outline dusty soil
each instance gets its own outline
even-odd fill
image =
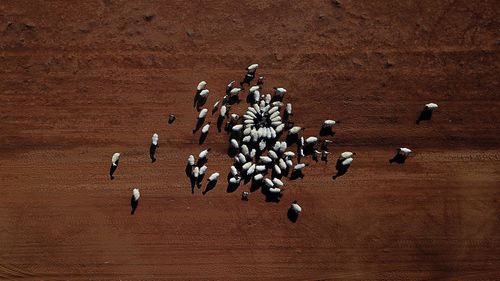
[[[468,280],[498,280],[500,276],[500,204],[499,57],[500,3],[496,1],[337,1],[233,1],[100,1],[1,1],[0,8],[0,184],[2,200],[0,207],[0,278],[31,280]],[[240,201],[241,192],[250,189],[247,184],[228,194],[224,180],[204,196],[198,188],[193,195],[184,171],[186,157],[211,146],[208,174],[219,170],[225,179],[231,160],[226,154],[227,134],[212,130],[204,145],[198,145],[199,133],[191,134],[197,112],[192,106],[195,87],[200,80],[206,80],[211,91],[208,106],[223,96],[226,82],[243,77],[245,67],[252,63],[260,63],[258,74],[266,76],[265,92],[278,85],[288,88],[286,101],[294,103],[294,122],[308,128],[304,135],[315,135],[323,119],[340,119],[330,152],[336,154],[349,149],[358,153],[349,173],[332,181],[335,158],[326,164],[306,158],[305,178],[288,181],[281,203],[267,203],[260,192],[252,193],[248,202]],[[396,147],[410,147],[416,152],[404,165],[388,164]],[[424,104],[435,101],[440,106],[430,121],[414,124]],[[161,135],[157,163],[150,163],[148,153],[151,133]],[[287,209],[291,201],[298,200],[304,210],[296,223],[287,220]],[[115,180],[109,180],[108,171],[112,153],[123,153]],[[136,215],[130,216],[130,196],[133,187],[139,187],[142,195]],[[178,121],[168,125],[168,114],[175,113]],[[241,113],[244,102],[232,109]],[[216,113],[208,121],[216,121]]]

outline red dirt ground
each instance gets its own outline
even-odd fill
[[[102,1],[0,1],[0,186],[3,200],[0,206],[0,279],[38,280],[500,280],[500,166],[499,93],[500,1],[347,1],[249,1]],[[192,104],[195,87],[200,80],[206,80],[211,91],[208,105],[223,96],[226,82],[243,77],[245,67],[252,63],[260,63],[258,74],[266,75],[266,92],[273,86],[285,86],[289,91],[285,100],[294,104],[294,122],[306,127],[305,136],[314,135],[324,119],[341,119],[334,138],[332,162],[315,164],[309,157],[304,179],[288,181],[281,203],[267,203],[260,192],[253,193],[247,203],[238,198],[248,185],[228,194],[224,180],[204,196],[197,188],[193,196],[183,169],[187,157],[211,146],[208,174],[219,170],[224,179],[232,161],[226,154],[227,136],[212,129],[206,143],[198,146],[199,133],[191,134],[197,113]],[[349,173],[333,181],[335,155],[349,149],[358,153]],[[396,147],[410,146],[416,153],[403,165],[388,164]],[[419,112],[427,102],[436,102],[440,106],[430,121],[414,124]],[[152,132],[161,135],[157,163],[151,164],[147,155]],[[286,219],[287,209],[291,201],[298,200],[304,210],[295,224]],[[123,154],[114,182],[109,180],[108,171],[112,153],[119,151]],[[133,187],[140,187],[142,196],[135,216],[130,215],[130,196]],[[169,113],[176,113],[177,121],[169,126],[166,121]],[[232,111],[241,113],[244,102]],[[151,21],[143,20],[144,15],[154,15]]]

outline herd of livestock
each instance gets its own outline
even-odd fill
[[[228,134],[228,155],[234,158],[234,162],[227,175],[228,190],[235,190],[242,182],[247,183],[251,181],[251,190],[261,189],[268,201],[279,201],[284,190],[284,179],[288,177],[292,179],[304,177],[302,170],[309,165],[302,162],[303,158],[310,155],[316,162],[320,156],[322,161],[328,161],[328,144],[333,141],[326,139],[320,142],[317,136],[302,137],[304,128],[295,125],[291,119],[293,113],[292,104],[284,102],[287,91],[284,87],[274,87],[272,93],[263,94],[264,76],[258,77],[256,84],[252,86],[259,64],[251,64],[248,69],[238,88],[235,80],[231,81],[226,87],[226,93],[222,100],[216,101],[212,108],[212,113],[219,112],[217,126],[220,133],[222,126]],[[200,145],[207,137],[211,126],[210,122],[204,123],[209,109],[202,107],[206,102],[210,92],[205,81],[201,81],[196,88],[195,105],[199,111],[196,124],[193,133],[201,128]],[[192,194],[196,183],[199,188],[208,169],[208,156],[211,149],[205,149],[198,154],[198,159],[193,155],[189,155],[187,159],[186,172],[191,181]],[[337,172],[333,179],[345,174],[352,163],[356,154],[347,150],[341,153],[336,163]],[[245,91],[244,85],[249,85],[246,98],[248,106],[242,116],[236,113],[231,113],[232,105],[241,101],[241,96]],[[430,119],[434,110],[438,108],[438,104],[430,103],[425,105],[416,123]],[[329,119],[320,124],[320,136],[333,135],[333,126],[340,122]],[[408,148],[400,147],[391,162],[404,163],[412,151]],[[206,187],[203,194],[214,188],[220,177],[220,172],[214,172],[208,177]],[[297,201],[293,201],[288,211],[289,218],[294,222],[302,210]],[[156,151],[158,147],[158,136],[155,132],[152,137],[150,148],[150,157],[152,162],[156,162]],[[112,162],[109,175],[112,180],[120,159],[120,152],[112,155]],[[136,187],[131,197],[132,215],[137,209],[140,192]],[[248,200],[250,193],[246,191],[242,193],[242,200]],[[169,118],[169,123],[173,123],[176,117],[172,114]],[[296,152],[289,150],[296,144]]]

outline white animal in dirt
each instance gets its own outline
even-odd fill
[[[237,149],[239,148],[239,144],[238,143],[235,139],[231,139],[230,142],[232,148]]]
[[[203,81],[199,82],[199,83],[197,87],[197,90],[200,91],[206,88],[207,83],[208,82]]]
[[[120,157],[120,153],[114,153],[112,157],[112,164],[113,166],[117,166],[118,164],[119,159]]]
[[[209,94],[209,90],[207,89],[205,89],[201,91],[199,95],[200,95],[201,98],[207,98]]]
[[[193,176],[194,178],[198,178],[199,176],[199,167],[196,166],[193,170]]]
[[[277,124],[276,130],[275,128],[276,133],[281,133],[283,130],[285,126],[285,124],[279,124],[278,126]]]
[[[246,70],[251,71],[255,70],[260,66],[257,64],[252,64],[246,68],[248,69]]]
[[[252,86],[251,88],[250,86],[249,92],[252,93],[259,90],[261,88],[258,86]]]
[[[203,108],[200,112],[198,116],[198,119],[202,119],[206,117],[208,110],[209,109]]]
[[[295,155],[295,153],[291,151],[288,151],[284,152],[284,155],[288,157],[294,157]]]
[[[344,160],[340,163],[344,166],[347,166],[351,165],[351,164],[353,160],[353,158],[348,158]]]
[[[269,150],[268,152],[268,156],[275,160],[278,159],[278,155],[273,150]]]
[[[241,88],[234,88],[230,91],[230,95],[233,96],[235,96],[239,94],[241,92]]]
[[[349,158],[351,158],[354,156],[352,155],[356,155],[354,153],[349,151],[344,151],[346,152],[342,152],[340,155],[339,159],[341,160]]]
[[[245,136],[242,140],[243,143],[249,143],[251,141],[252,137],[250,136]]]
[[[401,148],[399,148],[398,151],[399,154],[405,156],[407,156],[412,152],[411,149],[403,147]]]
[[[270,110],[269,108],[268,114],[270,114],[270,115],[274,113],[279,111],[279,107],[277,106],[272,107]]]
[[[274,186],[274,183],[272,182],[273,181],[267,178],[265,178],[264,181],[265,185],[270,188]]]
[[[134,201],[138,202],[137,201],[139,200],[140,196],[140,192],[138,188],[134,188],[132,193],[133,195]]]
[[[282,96],[288,91],[284,88],[280,87],[276,88],[275,89],[275,94],[281,96]]]
[[[282,181],[280,179],[276,178],[275,178],[271,181],[273,181],[274,186],[278,187],[282,187],[284,185]]]
[[[286,170],[287,166],[285,160],[284,160],[280,158],[278,164],[280,168],[280,169],[285,170]]]
[[[267,169],[265,165],[256,165],[255,168],[256,171],[260,173],[261,172],[265,172]]]
[[[332,120],[328,119],[330,120],[325,120],[322,126],[323,128],[327,128],[332,127],[335,123],[336,125],[336,121]]]
[[[312,137],[308,137],[305,141],[308,145],[311,145],[316,143],[318,139],[317,137],[311,136]]]
[[[203,126],[202,131],[201,129],[202,134],[207,134],[210,128],[210,124],[207,124]]]
[[[199,158],[202,159],[206,159],[208,158],[208,154],[210,150],[211,149],[208,149],[201,151],[199,155]]]
[[[277,195],[281,193],[281,189],[276,187],[272,188],[269,188],[268,191],[272,194],[273,194]]]
[[[254,164],[252,162],[248,162],[246,163],[242,166],[242,169],[246,171],[247,170]]]
[[[296,165],[295,164],[294,169],[295,171],[300,170],[301,170],[305,167],[309,165],[308,164],[300,163]]]
[[[204,165],[200,168],[199,169],[199,175],[204,175],[208,168],[206,165]]]
[[[266,104],[269,104],[271,102],[272,98],[273,97],[269,94],[266,94],[265,99]]]
[[[273,161],[270,157],[266,156],[260,156],[259,158],[261,162],[267,164],[273,162]]]
[[[246,173],[248,176],[252,175],[254,173],[256,166],[257,165],[253,164],[248,169]]]
[[[304,146],[305,142],[304,137],[301,137],[300,140],[299,147],[300,147]]]
[[[233,177],[231,177],[229,181],[231,184],[239,184],[241,180],[241,177],[237,176]]]
[[[255,107],[251,106],[253,107],[248,107],[248,111],[246,112],[252,112],[255,116],[255,114],[259,114],[258,113]],[[260,112],[260,107],[259,110]]]
[[[283,104],[281,101],[276,101],[272,103],[273,106],[277,106],[281,107]]]
[[[158,134],[154,133],[152,137],[152,144],[157,145],[158,145],[158,138],[159,140]]]
[[[256,181],[261,181],[262,180],[264,176],[261,174],[258,174],[254,175],[253,179]]]
[[[259,147],[260,151],[264,151],[264,150],[266,147],[266,142],[263,140],[261,140],[260,144],[259,142]]]
[[[286,142],[282,142],[280,143],[280,147],[279,151],[280,153],[284,153],[286,151],[287,147],[287,143]]]
[[[253,158],[255,157],[257,151],[255,150],[257,149],[252,149],[250,152],[250,158],[254,159]]]
[[[219,177],[219,173],[218,172],[214,172],[216,173],[211,174],[209,178],[208,177],[208,181],[213,182],[213,181],[217,181]]]
[[[274,151],[279,151],[281,143],[278,141],[276,141],[272,148]]]
[[[245,128],[243,132],[244,137],[245,136],[249,136],[251,133],[252,128],[250,127],[246,128]]]
[[[195,157],[193,155],[189,155],[187,161],[188,165],[193,166],[195,163]]]
[[[293,163],[291,159],[287,159],[286,161],[285,159],[285,162],[288,167],[292,167],[293,165]]]
[[[285,111],[288,115],[292,115],[292,105],[291,103],[287,103],[285,110]]]
[[[241,147],[241,149],[240,149],[242,153],[246,156],[249,156],[249,150],[247,146],[248,145],[243,144]]]
[[[277,175],[281,175],[282,172],[281,169],[278,164],[275,164],[274,166],[274,170]]]
[[[245,164],[246,162],[246,157],[241,153],[240,152],[237,156],[240,164]]]
[[[296,202],[295,200],[295,202],[291,204],[291,210],[293,210],[296,214],[300,214],[302,210],[302,209]]]
[[[236,125],[232,127],[232,131],[237,132],[241,131],[243,129],[243,125],[241,124],[237,124],[239,125]]]
[[[238,171],[234,165],[230,167],[230,172],[232,176],[234,176],[238,174]]]
[[[272,119],[276,117],[279,117],[280,113],[279,111],[275,111],[271,113],[270,111],[269,114],[270,114],[269,118]],[[275,108],[279,108],[277,107],[273,107],[271,110]]]
[[[289,134],[292,135],[292,134],[296,134],[302,130],[302,127],[299,126],[295,126],[293,127],[289,130]]]
[[[224,105],[222,105],[220,109],[220,116],[226,116],[227,112],[227,107]]]
[[[438,105],[435,103],[429,103],[425,105],[425,108],[429,110],[434,110],[438,108]]]

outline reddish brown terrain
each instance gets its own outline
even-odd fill
[[[5,1],[0,1],[0,279],[15,280],[500,280],[500,91],[500,1],[328,1],[144,1]],[[329,163],[315,162],[307,156],[303,179],[286,180],[281,203],[266,202],[262,192],[253,192],[248,202],[240,200],[241,192],[249,190],[251,184],[241,185],[235,192],[227,193],[226,175],[233,160],[227,156],[228,136],[212,127],[205,144],[198,145],[199,132],[192,134],[198,112],[192,105],[197,83],[205,79],[211,91],[207,107],[223,97],[227,81],[241,79],[250,63],[259,63],[257,74],[266,76],[265,94],[277,85],[289,89],[284,101],[294,103],[293,122],[307,128],[303,136],[317,135],[323,119],[337,119]],[[207,173],[220,172],[222,176],[214,189],[202,196],[205,184],[193,194],[184,171],[187,156],[211,147]],[[347,149],[358,153],[346,175],[333,180],[336,156]],[[404,164],[388,164],[396,148],[407,145],[415,152]],[[440,105],[430,121],[414,123],[424,105],[431,101]],[[160,137],[157,163],[151,163],[148,153],[152,134],[156,131]],[[294,199],[304,208],[296,223],[287,219],[287,209]],[[135,215],[130,215],[130,196],[134,187],[141,189],[141,199]],[[108,178],[112,153],[123,153],[114,180]],[[244,100],[230,111],[241,114],[246,105]],[[172,124],[167,123],[168,114],[175,113],[178,119]],[[215,123],[218,113],[206,119]]]

